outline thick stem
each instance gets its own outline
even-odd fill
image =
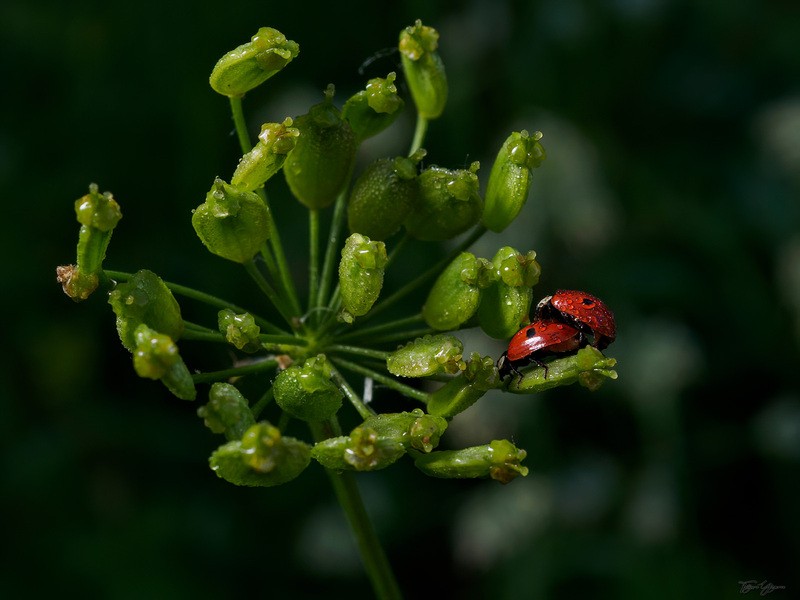
[[[381,600],[401,600],[402,595],[387,558],[378,538],[365,507],[353,473],[349,472],[339,473],[326,469],[329,478],[335,494],[354,535],[366,572],[371,582],[376,597]],[[334,424],[311,423],[311,427],[316,440],[321,441],[335,434],[339,427]]]
[[[420,147],[422,147],[429,123],[427,119],[418,113],[417,118],[414,136],[412,142],[409,152],[409,156],[413,155]]]

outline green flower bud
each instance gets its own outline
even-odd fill
[[[257,142],[250,151],[242,157],[231,179],[231,185],[243,191],[253,191],[260,187],[281,169],[288,154],[295,146],[300,133],[298,129],[292,126],[293,120],[288,117],[281,123],[269,123],[263,124]]]
[[[212,71],[209,81],[212,89],[223,95],[231,97],[241,96],[270,78],[282,69],[299,54],[299,45],[293,41],[289,40],[281,33],[273,28],[263,27],[248,42],[225,54],[217,63]]]
[[[526,130],[511,134],[504,143],[494,162],[487,185],[483,221],[487,228],[496,232],[503,231],[517,216],[527,200],[532,176],[532,169],[539,167],[546,157],[545,151],[539,140],[542,138],[542,133],[537,131],[531,137]]]
[[[209,402],[198,409],[197,414],[203,419],[206,426],[214,433],[223,433],[228,440],[239,440],[250,427],[255,424],[255,420],[246,400],[236,387],[230,384],[217,382],[212,385],[209,392]]]
[[[189,371],[179,354],[177,346],[169,336],[151,329],[144,324],[140,324],[134,331],[134,336],[136,345],[133,354],[134,369],[141,378],[160,379],[173,394],[181,399],[194,400],[196,396],[196,391]]]
[[[617,379],[617,373],[613,368],[617,361],[613,358],[605,357],[600,351],[591,346],[585,346],[574,355],[548,362],[547,378],[544,377],[544,369],[538,368],[527,372],[521,377],[511,377],[506,389],[512,393],[529,394],[536,393],[552,388],[577,382],[593,391],[599,388],[606,378]]]
[[[259,487],[270,487],[285,483],[297,477],[310,464],[311,450],[309,445],[299,440],[281,435],[279,430],[267,422],[260,422],[248,428],[241,440],[232,441],[218,448],[210,457],[210,468],[216,472],[217,476],[235,485]]]
[[[209,251],[223,258],[240,263],[248,262],[263,246],[269,237],[269,209],[259,196],[252,192],[240,190],[217,178],[207,195],[205,202],[196,208],[192,216],[192,224],[199,238]]]
[[[400,443],[407,449],[411,448],[424,452],[429,452],[438,445],[441,436],[447,428],[447,421],[442,417],[424,413],[421,409],[417,408],[409,412],[379,414],[368,418],[362,423],[361,428],[374,430],[380,438],[390,439]]]
[[[528,468],[521,465],[521,461],[526,457],[526,451],[515,447],[512,443],[506,440],[493,440],[491,444],[467,448],[461,450],[441,451],[418,455],[415,460],[415,465],[427,475],[442,478],[476,478],[488,476],[504,484],[509,482],[518,476],[527,476]]]
[[[535,259],[536,253],[531,251],[524,255],[510,247],[503,247],[496,254],[492,262],[494,268],[499,278],[490,286],[483,291],[481,302],[477,314],[479,323],[484,332],[497,339],[507,339],[516,333],[522,325],[529,321],[529,311],[533,293],[532,286],[538,283],[541,268]]]
[[[427,407],[428,413],[449,419],[470,407],[489,390],[497,388],[500,380],[494,360],[490,356],[482,357],[477,353],[472,353],[464,371],[433,393],[430,397]]]
[[[334,437],[317,443],[311,451],[312,457],[325,467],[335,471],[351,470],[362,471],[372,471],[384,468],[397,461],[406,451],[403,444],[392,439],[380,436],[374,429],[363,427],[357,427],[347,436]]]
[[[397,75],[393,72],[388,74],[386,78],[374,78],[369,80],[365,90],[359,91],[348,99],[342,109],[342,117],[348,121],[359,141],[374,136],[390,126],[400,114],[404,103],[398,94],[394,82]]]
[[[77,220],[81,225],[78,242],[76,264],[57,267],[57,279],[66,295],[76,301],[86,300],[99,285],[99,275],[113,229],[122,217],[119,205],[113,198],[110,191],[100,195],[97,184],[90,184],[89,193],[75,201],[75,209]]]
[[[479,221],[483,210],[483,202],[479,194],[479,181],[476,173],[480,165],[477,161],[472,163],[468,170],[450,170],[433,166],[426,169],[419,175],[420,201],[404,223],[409,234],[421,240],[432,241],[440,241],[452,238],[468,229]]]
[[[355,158],[358,145],[357,139],[350,125],[342,117],[340,112],[333,104],[334,87],[330,84],[325,93],[325,100],[309,109],[307,114],[297,117],[294,123],[301,133],[294,148],[287,157],[283,169],[287,183],[294,196],[304,205],[312,209],[320,209],[329,206],[348,183]]]
[[[400,347],[387,358],[387,369],[392,374],[405,377],[425,377],[442,373],[455,374],[465,367],[462,360],[463,348],[462,341],[452,335],[439,334],[434,336],[428,335],[414,340]]]
[[[477,259],[472,253],[462,252],[442,272],[432,287],[421,313],[429,326],[438,330],[454,330],[467,321],[475,314],[481,301],[481,290],[491,285],[496,276],[490,262],[485,259]]]
[[[247,352],[255,352],[262,349],[262,345],[259,339],[260,331],[260,327],[256,324],[252,315],[248,313],[236,314],[233,310],[227,309],[219,310],[218,317],[218,327],[221,333],[225,336],[227,341],[238,349]]]
[[[370,309],[379,296],[383,283],[384,269],[387,262],[387,257],[384,243],[379,241],[375,242],[357,232],[348,237],[342,250],[339,271],[340,289],[343,308],[339,318],[347,323],[352,322],[354,317],[366,314]]]
[[[319,355],[305,361],[303,366],[291,366],[278,374],[273,386],[275,400],[282,409],[294,417],[307,421],[321,421],[332,417],[341,406],[343,398],[342,392],[331,380],[331,371],[324,355]]]
[[[421,21],[417,20],[414,25],[402,30],[399,37],[399,48],[404,74],[419,115],[429,120],[439,117],[443,111],[447,101],[448,89],[444,65],[437,51],[439,34],[434,28],[422,25]]]
[[[135,330],[142,324],[175,340],[180,339],[184,328],[179,306],[171,292],[160,278],[149,270],[140,270],[127,281],[116,285],[109,295],[109,301],[116,316],[116,326],[121,342],[129,351],[134,352],[137,345]]]
[[[412,209],[417,204],[420,192],[418,181],[417,165],[426,153],[421,148],[410,157],[382,158],[370,164],[354,183],[348,205],[348,220],[350,231],[360,233],[376,240],[385,240],[396,233]]]

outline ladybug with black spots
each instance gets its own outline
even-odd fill
[[[500,378],[504,378],[512,373],[522,376],[518,369],[532,363],[544,368],[546,379],[548,367],[542,359],[548,356],[566,354],[570,353],[586,345],[587,341],[585,336],[581,330],[569,324],[553,320],[536,320],[519,330],[511,339],[507,349],[501,356],[497,363]]]
[[[590,344],[600,350],[609,346],[616,339],[616,328],[614,315],[602,300],[586,292],[574,290],[558,290],[553,294],[544,298],[538,304],[535,312],[534,321],[543,319],[557,321],[570,325],[579,330],[590,338]]]

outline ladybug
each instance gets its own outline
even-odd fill
[[[586,345],[588,340],[580,329],[569,324],[554,320],[536,320],[519,330],[511,339],[507,349],[498,360],[497,365],[501,379],[504,378],[512,372],[521,375],[517,368],[533,363],[544,368],[546,379],[548,367],[542,360],[543,357],[569,353]]]
[[[578,329],[587,336],[592,336],[591,345],[600,350],[604,349],[614,341],[616,336],[616,329],[614,315],[602,301],[594,296],[585,292],[573,290],[558,290],[553,294],[544,298],[538,303],[535,313],[535,319],[547,319],[560,321]]]

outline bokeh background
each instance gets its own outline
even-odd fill
[[[407,463],[358,478],[369,508],[408,598],[738,598],[743,580],[778,585],[771,598],[800,598],[800,348],[800,7],[791,1],[585,0],[406,2],[119,2],[5,0],[0,6],[0,184],[5,212],[0,239],[9,280],[2,295],[2,537],[0,596],[32,598],[75,592],[86,598],[342,597],[371,595],[344,522],[318,465],[284,487],[255,490],[228,486],[207,468],[207,456],[220,443],[195,415],[196,406],[172,398],[161,385],[136,378],[102,296],[75,306],[54,281],[54,266],[73,261],[77,230],[72,204],[93,180],[120,200],[124,213],[105,264],[119,270],[152,269],[164,277],[250,304],[257,292],[242,270],[202,251],[188,220],[217,174],[228,178],[238,157],[226,100],[209,89],[207,77],[217,58],[267,24],[301,44],[301,54],[291,67],[244,100],[252,126],[302,113],[332,81],[340,103],[370,78],[398,68],[392,48],[400,29],[418,18],[438,29],[451,92],[447,111],[428,129],[428,161],[456,169],[480,159],[485,177],[498,146],[512,129],[542,130],[548,155],[522,217],[502,235],[487,235],[473,250],[489,258],[501,244],[536,250],[544,271],[537,298],[559,287],[586,289],[604,298],[618,316],[619,338],[607,353],[618,358],[619,379],[593,393],[576,386],[531,397],[488,396],[455,421],[446,442],[457,448],[502,436],[528,450],[529,477],[509,483],[429,480]],[[305,240],[306,219],[279,180],[271,191],[284,240]],[[362,160],[404,152],[414,127],[411,113],[364,149]],[[408,247],[405,266],[391,273],[387,285],[397,286],[446,246],[418,244]],[[503,347],[467,333],[468,348],[499,353]],[[204,368],[220,358],[186,349],[192,365]],[[307,250],[300,242],[288,252],[301,273]]]

